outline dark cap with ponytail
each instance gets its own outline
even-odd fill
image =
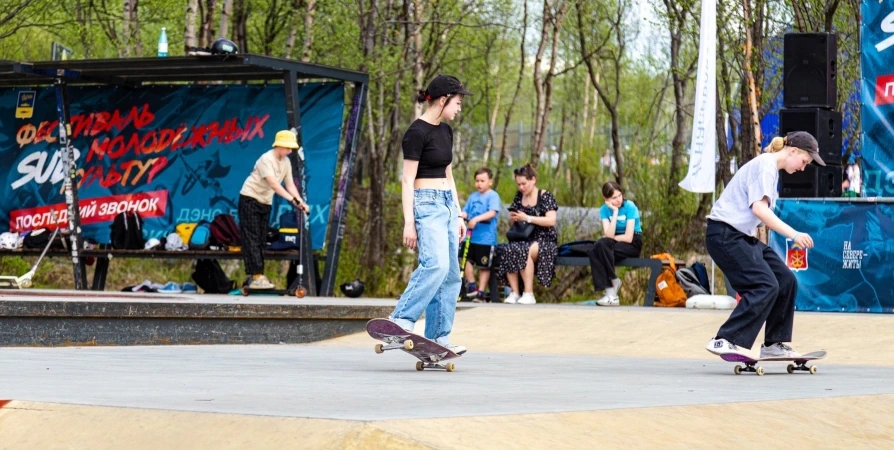
[[[439,75],[429,83],[427,89],[418,93],[416,99],[417,103],[431,102],[445,96],[461,95],[468,96],[473,95],[471,92],[464,88],[461,82],[455,77],[447,75]]]

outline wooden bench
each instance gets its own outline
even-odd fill
[[[657,279],[663,268],[663,264],[667,262],[662,260],[641,258],[627,258],[615,263],[616,266],[635,267],[650,268],[650,274],[643,306],[653,306],[656,294],[655,290]],[[558,256],[556,262],[556,266],[565,266],[590,267],[589,257],[584,256]],[[495,257],[493,264],[493,271],[490,278],[489,287],[492,296],[496,293],[496,298],[500,299],[499,283],[495,272],[500,260]],[[683,266],[678,259],[677,266],[682,268]]]
[[[242,253],[219,250],[192,250],[176,251],[154,250],[134,250],[99,248],[85,249],[80,252],[80,258],[95,258],[94,273],[90,290],[99,291],[104,290],[109,266],[109,261],[114,258],[161,259],[216,259],[220,260],[233,259],[242,259]],[[264,256],[265,260],[277,260],[298,261],[298,251],[276,251],[266,250]],[[43,249],[35,249],[24,248],[20,249],[0,251],[0,257],[7,256],[14,257],[39,256]],[[71,254],[68,250],[51,249],[47,252],[46,257],[61,257],[70,258]],[[318,262],[315,257],[314,262]]]
[[[663,261],[657,259],[635,258],[626,258],[616,262],[616,266],[635,267],[639,267],[650,268],[650,276],[647,285],[645,298],[643,302],[643,306],[653,306],[654,302],[657,279],[661,272],[663,267]],[[590,263],[589,258],[584,256],[558,256],[556,262],[556,266],[582,266],[589,267]]]

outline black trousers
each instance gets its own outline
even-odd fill
[[[617,278],[615,271],[615,261],[631,257],[638,257],[642,249],[642,238],[641,234],[635,234],[631,243],[619,242],[610,238],[604,237],[597,241],[595,245],[588,251],[594,287],[595,291],[601,291],[612,286],[611,280]]]
[[[242,252],[246,275],[250,276],[264,273],[264,261],[263,257],[266,246],[266,238],[271,210],[271,205],[262,204],[255,199],[244,195],[240,195],[238,206],[239,222],[242,239]]]
[[[791,271],[773,250],[755,238],[744,234],[724,222],[708,220],[706,239],[707,251],[728,279],[731,286],[741,295],[741,300],[728,319],[721,327],[717,336],[741,347],[751,348],[766,321],[765,343],[790,342],[792,338],[795,300],[797,289],[797,280]]]

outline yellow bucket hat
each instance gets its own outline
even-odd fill
[[[299,147],[295,134],[291,131],[287,130],[283,130],[276,133],[275,138],[275,142],[273,143],[273,147],[282,147],[294,149],[298,149]]]

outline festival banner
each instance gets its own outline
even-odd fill
[[[891,62],[894,58],[894,1],[862,0],[861,48],[862,100],[861,116],[862,122],[862,154],[865,197],[894,197],[894,66]]]
[[[716,44],[717,40],[716,23],[716,0],[702,0],[701,13],[699,55],[693,115],[692,136],[689,152],[689,169],[685,179],[678,184],[685,190],[697,193],[715,192],[716,186],[716,99]]]
[[[838,200],[822,199],[778,199],[775,211],[780,218],[796,230],[809,234],[815,245],[810,250],[793,247],[790,240],[772,231],[770,235],[770,245],[793,271],[798,281],[796,309],[807,311],[866,312],[894,312],[894,223],[894,201],[859,199]]]
[[[69,87],[71,138],[77,165],[79,204],[84,236],[105,244],[110,241],[110,226],[116,214],[126,210],[137,210],[143,219],[146,238],[163,238],[177,223],[211,221],[218,213],[231,213],[237,218],[238,193],[259,156],[270,149],[276,132],[288,128],[283,87],[278,85],[196,85],[188,86],[151,86],[132,89],[106,86]],[[0,175],[0,195],[4,200],[0,206],[0,231],[27,231],[41,227],[68,226],[62,190],[63,164],[59,143],[55,92],[52,87],[0,90],[0,158],[4,163]],[[306,158],[313,247],[320,250],[325,240],[343,117],[344,89],[341,83],[300,85],[302,136]],[[292,213],[292,207],[277,197],[271,216],[271,225],[276,226],[281,215]],[[22,93],[31,100],[29,114],[22,114]]]

